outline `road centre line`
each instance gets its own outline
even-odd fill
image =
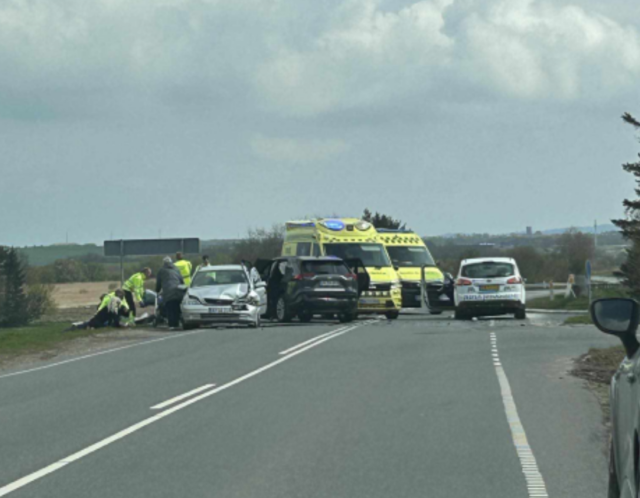
[[[368,320],[348,326],[345,326],[329,332],[319,335],[285,350],[279,352],[279,355],[285,355],[297,349],[315,341],[339,332],[352,330],[362,325],[366,325],[376,323],[379,321],[375,319],[373,320]]]
[[[507,419],[509,423],[512,440],[519,458],[522,471],[525,476],[529,498],[549,498],[544,480],[538,468],[535,457],[529,443],[523,426],[519,417],[508,379],[499,359],[497,345],[497,338],[495,333],[491,331],[490,335],[493,358],[493,363],[499,383],[505,412]]]
[[[341,328],[319,335],[285,350],[279,352],[279,355],[285,355],[297,349],[322,338],[342,331],[349,327],[341,327]]]
[[[118,347],[94,353],[81,356],[58,362],[42,366],[1,375],[0,374],[0,379],[6,378],[47,369],[58,366],[106,354],[131,348],[138,346],[154,343],[176,338],[185,337],[193,334],[205,332],[208,329],[201,329],[187,332],[181,332],[156,339],[144,340],[136,343]]]
[[[0,488],[0,497],[4,496],[48,475],[121,439],[138,431],[143,428],[193,404],[254,377],[311,349],[321,344],[338,337],[362,325],[358,324],[354,327],[334,334],[321,339],[294,352],[220,386],[158,413],[125,429],[45,467],[21,478]],[[362,322],[363,325],[370,322]]]
[[[208,389],[216,386],[213,384],[207,384],[182,394],[163,402],[153,406],[149,409],[156,410],[161,409],[171,405],[181,400]]]

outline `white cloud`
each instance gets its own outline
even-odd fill
[[[324,140],[316,139],[296,139],[276,137],[269,137],[262,135],[257,135],[251,141],[251,147],[254,154],[261,158],[276,162],[293,163],[310,163],[322,161],[341,155],[349,150],[348,144],[340,140],[334,139],[328,139]]]
[[[31,114],[37,114],[38,106],[59,115],[101,102],[107,109],[127,108],[148,100],[169,106],[184,105],[186,95],[196,95],[199,103],[215,109],[226,106],[281,115],[309,117],[348,110],[408,107],[442,101],[505,99],[567,101],[586,98],[601,102],[635,90],[640,72],[640,26],[621,24],[597,11],[555,1],[513,0],[423,0],[392,8],[394,4],[377,0],[354,0],[321,3],[310,0],[207,2],[192,0],[94,0],[16,0],[0,3],[0,116],[10,117],[20,102],[35,106]]]

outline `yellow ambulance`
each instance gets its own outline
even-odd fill
[[[438,268],[423,239],[411,230],[405,229],[386,229],[378,228],[377,233],[377,240],[384,245],[400,278],[402,287],[402,301],[405,308],[421,307],[421,293],[420,284],[422,267],[425,266],[425,280],[427,284],[427,291],[432,313],[439,314],[442,310],[438,308],[441,303],[444,289],[444,275]]]
[[[400,280],[383,245],[377,239],[376,229],[368,222],[355,218],[343,218],[339,219],[322,219],[286,222],[282,256],[335,256],[345,260],[360,259],[370,277],[370,288],[361,294],[358,307],[359,313],[385,314],[389,319],[396,319],[402,306],[402,298]]]

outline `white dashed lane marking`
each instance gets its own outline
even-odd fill
[[[544,480],[538,468],[536,460],[532,450],[528,442],[526,434],[519,417],[508,379],[500,362],[496,334],[491,332],[490,337],[492,358],[494,366],[500,386],[505,413],[509,424],[513,442],[520,461],[521,467],[526,480],[529,498],[548,498],[548,494]]]

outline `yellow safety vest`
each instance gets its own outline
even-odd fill
[[[175,267],[179,270],[180,273],[183,278],[185,285],[190,285],[191,279],[192,265],[190,261],[184,260],[179,260],[174,263]]]

